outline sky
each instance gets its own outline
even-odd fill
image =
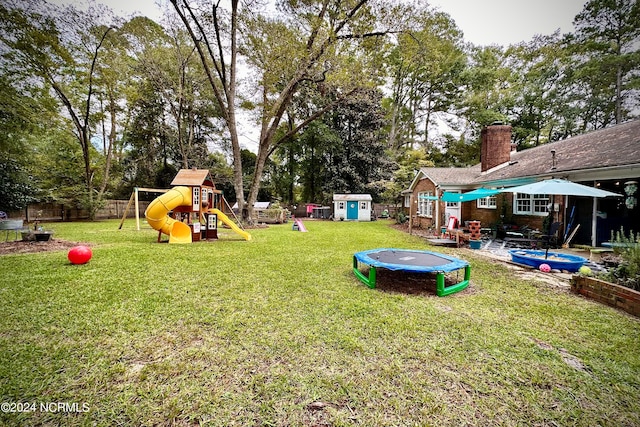
[[[537,34],[549,35],[559,28],[563,34],[573,30],[572,20],[582,9],[587,0],[429,0],[430,4],[440,10],[449,14],[463,32],[466,40],[476,45],[496,44],[504,46],[530,40]],[[161,10],[156,3],[168,4],[168,0],[95,0],[107,5],[117,13],[121,12],[125,16],[139,11],[155,21],[161,17]],[[49,0],[56,4],[84,3],[84,0]]]
[[[548,35],[559,29],[564,33],[573,31],[573,19],[583,8],[587,1],[580,0],[431,0],[430,4],[440,10],[449,14],[463,32],[465,40],[477,45],[483,45],[496,44],[504,46],[530,40],[537,34]]]

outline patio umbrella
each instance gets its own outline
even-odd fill
[[[549,179],[529,184],[508,188],[501,190],[503,192],[530,194],[563,195],[566,196],[576,196],[595,197],[599,198],[613,196],[622,197],[622,195],[615,193],[587,186],[561,179]],[[545,259],[548,254],[548,246],[545,255]]]
[[[487,197],[492,196],[500,192],[500,190],[495,190],[484,188],[480,188],[464,193],[460,193],[444,192],[442,196],[442,200],[446,202],[465,202]]]
[[[615,193],[588,186],[561,179],[550,179],[528,184],[504,189],[500,191],[505,192],[529,194],[565,195],[569,196],[602,197],[613,196],[622,197],[622,195]]]

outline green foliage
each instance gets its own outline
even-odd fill
[[[341,144],[333,147],[330,154],[326,180],[323,184],[324,191],[328,193],[372,193],[374,200],[378,200],[380,188],[375,188],[374,182],[389,178],[391,174],[388,160],[384,154],[385,145],[380,130],[384,124],[384,116],[380,108],[381,93],[375,89],[365,92],[360,92],[349,100],[347,104],[337,107],[326,119],[328,124],[340,139]]]
[[[274,191],[289,203],[309,202],[328,203],[331,199],[331,195],[336,192],[373,193],[375,200],[385,189],[385,182],[391,175],[391,165],[385,153],[383,135],[380,131],[384,124],[384,118],[380,105],[380,92],[362,89],[323,117],[311,123],[300,136],[281,145],[273,158],[272,166],[279,177],[271,178],[280,186]]]
[[[580,106],[584,121],[594,128],[601,128],[613,123],[621,123],[637,114],[637,110],[640,105],[638,87],[640,60],[639,48],[640,36],[640,3],[635,0],[589,0],[574,20],[576,31],[569,38],[569,46],[575,54],[577,65],[574,79],[581,84],[584,89],[582,96],[584,100]]]
[[[427,153],[428,157],[436,167],[464,167],[476,164],[480,161],[480,155],[481,141],[479,137],[474,139],[469,139],[463,134],[456,138],[450,134],[444,134],[441,138],[437,138],[433,143],[428,145]]]
[[[612,232],[611,240],[614,244],[614,252],[620,256],[622,260],[620,264],[608,273],[608,278],[615,283],[640,291],[640,233],[634,234],[633,230],[627,235],[622,227],[618,232]]]
[[[389,48],[385,62],[389,68],[388,74],[392,80],[392,94],[386,105],[390,124],[389,131],[389,147],[394,148],[402,148],[417,143],[425,145],[430,143],[429,130],[434,124],[440,113],[450,112],[461,95],[462,85],[461,79],[467,60],[463,49],[462,34],[453,21],[448,15],[428,9],[422,10],[417,4],[412,11],[415,15],[411,17],[413,25],[399,35],[393,48]]]
[[[513,140],[520,150],[566,137],[573,132],[577,116],[577,109],[572,107],[567,98],[573,83],[567,72],[573,61],[562,37],[558,32],[548,36],[538,36],[529,42],[524,42],[507,50],[508,55],[516,76],[513,88],[515,99],[512,111]]]
[[[0,210],[5,211],[11,211],[20,210],[27,206],[30,202],[34,201],[37,190],[34,185],[33,178],[27,171],[24,164],[15,159],[7,157],[0,153]]]
[[[464,71],[462,77],[465,89],[463,97],[459,102],[459,107],[465,111],[464,116],[479,128],[489,125],[496,121],[508,121],[508,113],[513,103],[514,94],[511,88],[515,76],[512,69],[508,63],[505,48],[495,46],[479,47],[473,49],[470,54],[470,67]]]

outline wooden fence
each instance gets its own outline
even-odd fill
[[[32,222],[36,220],[45,221],[64,221],[85,220],[89,218],[89,213],[87,210],[56,203],[39,203],[28,205],[23,211],[17,211],[7,212],[9,218],[14,219],[21,219],[27,222]],[[129,201],[127,200],[107,200],[105,206],[96,212],[96,219],[109,219],[122,217]],[[150,202],[148,201],[139,201],[139,213],[140,217],[144,217],[144,212]],[[128,218],[134,218],[135,214],[133,205],[127,215]]]
[[[30,205],[22,211],[17,211],[7,212],[9,218],[14,219],[21,219],[27,222],[32,222],[37,219],[41,221],[63,221],[86,220],[90,217],[87,210],[54,203],[39,203]],[[107,200],[105,206],[96,212],[96,219],[105,219],[122,218],[129,200]],[[391,217],[395,217],[396,209],[395,205],[381,204],[373,204],[373,210],[378,218],[385,208]],[[306,217],[306,206],[302,205],[291,212],[298,217]],[[144,212],[151,201],[139,201],[139,214],[140,218],[144,218]],[[134,209],[133,204],[127,214],[127,218],[135,218]]]

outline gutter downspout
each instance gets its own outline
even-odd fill
[[[596,237],[597,229],[597,205],[598,201],[596,197],[593,198],[592,211],[592,217],[591,238],[591,246],[596,247],[597,245],[597,235]]]

